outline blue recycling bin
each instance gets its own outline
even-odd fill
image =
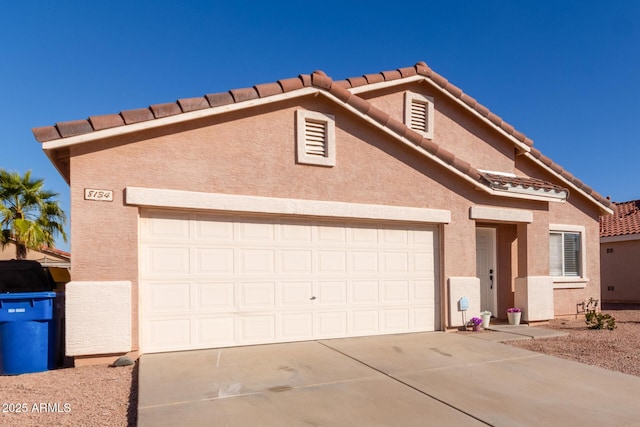
[[[14,375],[44,371],[55,368],[56,348],[56,327],[53,317],[53,309],[56,292],[27,292],[23,293],[16,293],[0,294],[0,375]]]

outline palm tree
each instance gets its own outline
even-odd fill
[[[2,231],[0,235],[0,244],[3,248],[11,242],[16,244],[16,260],[25,259],[27,255],[27,249],[39,249],[43,246],[55,247],[55,236],[60,235],[66,243],[67,238],[64,228],[66,221],[66,215],[55,198],[59,194],[49,191],[43,190],[44,179],[31,179],[31,171],[27,171],[23,176],[16,172],[10,172],[0,169],[0,227]]]

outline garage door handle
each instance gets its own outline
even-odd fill
[[[314,296],[313,296],[309,299],[312,300],[314,300],[318,297]]]

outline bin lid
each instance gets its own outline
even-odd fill
[[[0,301],[12,300],[31,299],[48,299],[55,298],[58,294],[55,292],[48,291],[46,292],[30,292],[10,293],[6,293],[0,294]]]
[[[0,261],[0,293],[15,292],[35,292],[52,291],[55,285],[48,274],[39,262],[31,260],[11,260],[7,261]]]

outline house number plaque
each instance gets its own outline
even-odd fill
[[[107,190],[93,189],[85,188],[84,193],[84,200],[105,201],[113,201],[113,190]]]

